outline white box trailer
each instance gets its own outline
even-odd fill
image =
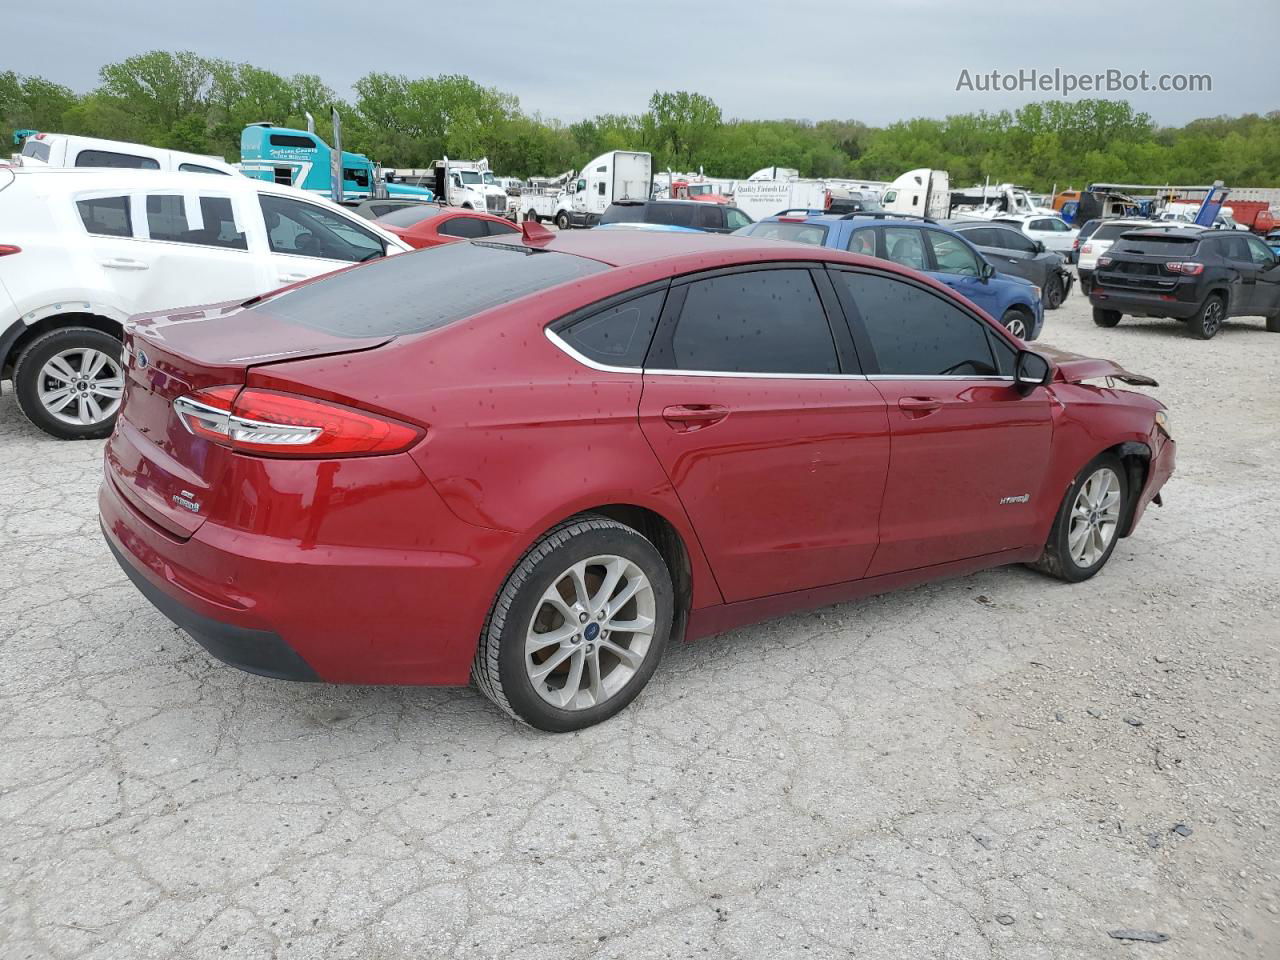
[[[794,178],[765,180],[767,179],[751,179],[738,181],[734,193],[734,204],[755,221],[776,215],[786,210],[804,210],[823,211],[829,208],[832,193],[824,181]]]
[[[948,172],[926,168],[919,168],[900,175],[887,188],[881,196],[881,204],[886,211],[940,220],[949,217],[951,210],[951,197]]]

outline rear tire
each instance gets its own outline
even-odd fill
[[[117,418],[123,393],[124,373],[121,341],[97,329],[75,326],[53,330],[37,338],[19,356],[13,374],[16,398],[20,409],[32,424],[54,437],[66,440],[97,439],[109,435]]]
[[[531,222],[535,224],[540,223],[540,219],[537,213],[531,211],[525,214],[524,221],[527,222]]]
[[[1070,486],[1061,504],[1041,557],[1031,567],[1056,578],[1073,583],[1089,579],[1101,570],[1110,557],[1120,537],[1120,529],[1128,514],[1129,495],[1127,474],[1118,456],[1105,452],[1085,466]]]
[[[1207,340],[1215,336],[1220,330],[1226,318],[1226,300],[1221,294],[1211,294],[1205,301],[1195,315],[1188,321],[1188,329],[1192,336],[1198,339]]]
[[[571,226],[571,217],[566,211],[561,211],[556,215],[555,224],[559,230],[568,230]]]
[[[544,731],[561,732],[580,729],[604,721],[626,707],[647,684],[663,654],[673,621],[674,591],[667,565],[654,545],[636,530],[599,515],[576,516],[552,529],[535,543],[512,571],[495,601],[478,644],[472,674],[478,688],[509,716]]]
[[[1121,319],[1122,315],[1119,311],[1110,310],[1094,307],[1092,313],[1094,323],[1099,327],[1110,328],[1117,326]]]
[[[1046,309],[1051,310],[1058,309],[1062,304],[1065,298],[1065,287],[1061,276],[1055,275],[1049,280],[1044,293],[1044,304]]]

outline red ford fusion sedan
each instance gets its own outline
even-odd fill
[[[520,232],[520,228],[503,218],[465,208],[452,207],[433,204],[415,204],[392,212],[376,220],[377,225],[393,233],[415,248],[420,249],[463,240],[512,235]]]
[[[100,520],[113,553],[141,592],[218,659],[272,678],[366,684],[465,684],[470,678],[508,714],[544,730],[573,730],[611,717],[643,689],[671,639],[692,639],[785,613],[1003,564],[1026,563],[1069,582],[1097,574],[1172,473],[1175,449],[1165,408],[1148,396],[1108,384],[1155,384],[1108,361],[1031,352],[973,305],[932,280],[892,263],[810,246],[697,234],[551,232],[527,225],[521,237],[452,244],[371,263],[251,302],[140,320],[128,336],[124,409],[106,449]]]

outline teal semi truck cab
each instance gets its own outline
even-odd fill
[[[279,127],[266,122],[251,124],[242,130],[240,170],[245,176],[296,187],[328,196],[332,195],[331,174],[333,149],[312,131]],[[387,181],[379,165],[360,154],[342,152],[342,195],[345,200],[386,197],[431,200],[435,196],[430,189]]]

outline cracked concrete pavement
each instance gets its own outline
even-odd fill
[[[1158,378],[1180,442],[1180,469],[1140,528],[1095,580],[1071,587],[1013,567],[771,622],[670,651],[646,693],[616,720],[576,735],[549,736],[508,723],[474,690],[299,686],[248,676],[213,661],[150,606],[116,568],[98,534],[95,501],[102,444],[52,441],[24,421],[6,384],[0,421],[0,958],[645,958],[1064,958],[1273,958],[1280,955],[1278,681],[1280,641],[1273,573],[1280,567],[1276,361],[1280,340],[1255,319],[1233,323],[1213,342],[1191,341],[1174,322],[1132,321],[1100,331],[1077,293],[1046,321],[1045,343],[1112,358]],[[1167,943],[1121,942],[1107,932],[1127,928],[1168,934]]]

